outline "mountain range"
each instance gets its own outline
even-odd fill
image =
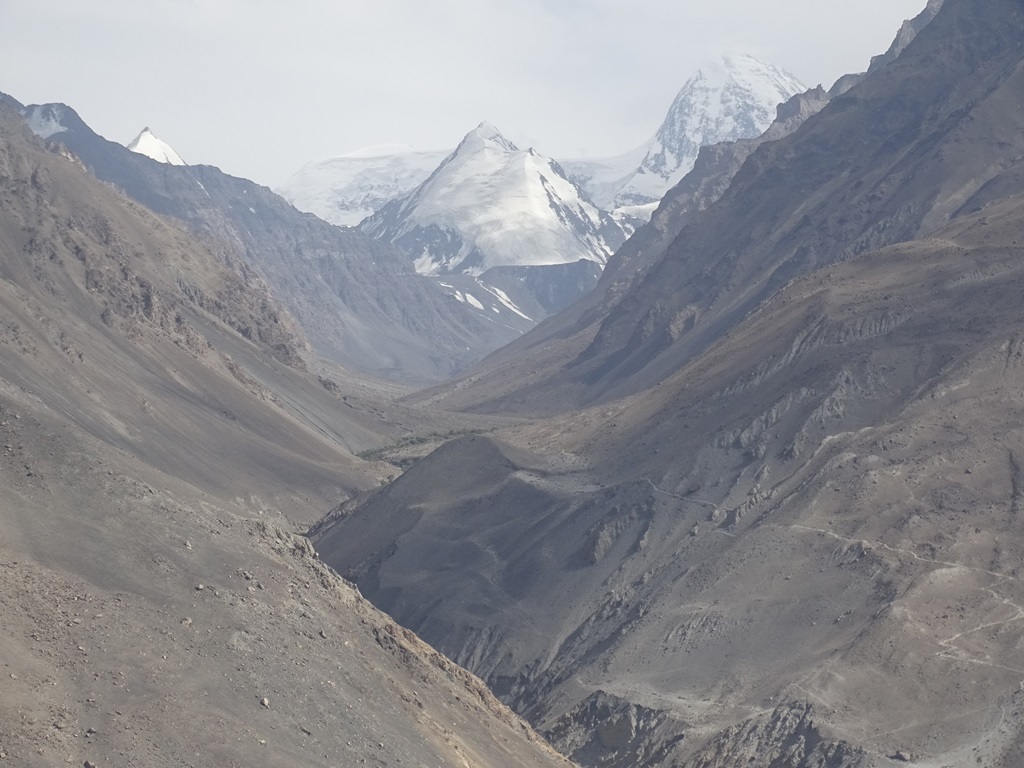
[[[789,100],[764,141],[704,149],[693,173],[669,194],[649,224],[611,259],[595,292],[461,377],[406,401],[458,412],[515,415],[521,423],[497,433],[462,437],[431,452],[383,489],[345,503],[310,531],[320,553],[391,615],[476,673],[574,760],[589,766],[784,767],[1019,765],[1024,758],[1021,556],[1017,457],[1024,448],[1018,389],[1021,261],[1024,53],[1024,9],[1012,0],[933,2],[891,58],[866,74]]]
[[[484,292],[475,303],[464,300],[465,291],[417,275],[404,253],[354,230],[335,227],[311,215],[301,213],[265,187],[223,173],[212,166],[179,166],[158,161],[95,134],[70,106],[50,104],[21,108],[31,128],[40,136],[73,152],[95,175],[157,213],[183,221],[193,233],[206,238],[263,277],[290,312],[319,355],[347,367],[386,378],[420,383],[449,376],[534,325],[507,298]]]
[[[608,213],[626,207],[627,223],[637,215],[646,220],[656,202],[690,170],[701,146],[759,136],[772,123],[777,105],[806,90],[790,73],[748,55],[730,55],[711,62],[694,72],[677,94],[656,134],[637,148],[610,159],[565,159],[557,162],[572,181],[580,185],[589,201]],[[423,184],[453,150],[422,152],[405,145],[383,145],[328,159],[310,162],[275,189],[298,208],[340,225],[355,226],[390,201],[402,199]],[[494,168],[481,168],[482,175]]]
[[[609,161],[575,161],[564,167],[532,149],[522,150],[491,125],[483,122],[438,163],[438,153],[417,153],[408,148],[375,148],[305,166],[278,189],[298,207],[338,224],[359,224],[364,232],[404,249],[420,274],[469,274],[508,297],[532,320],[539,321],[576,301],[593,287],[610,254],[651,214],[652,205],[692,167],[698,149],[705,144],[759,136],[771,123],[777,105],[804,89],[792,76],[748,56],[736,56],[697,72],[679,92],[657,134],[637,150]]]

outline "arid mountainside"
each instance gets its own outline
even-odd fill
[[[496,323],[491,312],[460,302],[435,281],[416,274],[406,255],[355,230],[337,227],[298,210],[265,187],[225,174],[213,166],[171,166],[133,152],[94,133],[69,106],[55,104],[26,107],[26,118],[52,142],[64,145],[83,161],[90,172],[157,213],[182,220],[198,236],[222,241],[219,247],[230,251],[262,277],[293,315],[319,355],[347,367],[394,380],[424,383],[445,378],[519,335],[533,324],[511,313]]]
[[[1019,96],[1022,83],[1019,37],[1024,9],[1010,0],[987,0],[976,4],[952,3],[944,7],[893,62],[875,69],[857,85],[840,94],[788,136],[764,143],[750,155],[719,201],[677,231],[671,216],[662,226],[673,238],[631,279],[617,279],[613,261],[595,292],[606,299],[594,311],[554,317],[509,349],[530,349],[528,374],[517,373],[515,356],[504,350],[466,376],[462,383],[429,394],[450,408],[548,413],[632,393],[654,384],[712,344],[760,303],[795,277],[879,247],[928,235],[960,213],[977,208],[1024,155],[1024,114]],[[657,233],[640,229],[633,237],[658,239]]]
[[[344,374],[302,371],[289,352],[302,344],[259,280],[232,265],[229,257],[96,181],[73,157],[46,150],[13,109],[0,104],[0,478],[5,492],[0,500],[0,763],[21,766],[311,766],[366,765],[461,766],[553,766],[566,764],[471,677],[370,606],[356,590],[318,562],[307,541],[293,534],[295,522],[309,521],[332,500],[375,486],[388,469],[352,455],[405,433],[400,410],[384,415],[373,386]]]
[[[545,324],[465,378],[418,396],[417,401],[480,411],[555,414],[493,435],[466,437],[443,446],[376,493],[343,504],[310,532],[323,559],[354,580],[373,602],[480,677],[571,757],[586,766],[841,768],[910,764],[925,768],[1024,765],[1023,540],[1019,528],[1023,399],[1019,384],[1024,278],[1024,8],[1010,0],[949,0],[894,61],[881,64],[788,135],[755,148],[720,199],[687,219],[675,237],[641,230],[660,254],[636,251],[620,288]]]
[[[590,750],[589,765],[661,765],[666,749],[679,766],[727,766],[750,754],[760,766],[866,765],[900,751],[936,760],[921,765],[1015,765],[1020,760],[1018,698],[1024,663],[1018,644],[1024,601],[1019,572],[1024,546],[1016,525],[1023,400],[1016,382],[1020,345],[1024,199],[1015,198],[955,224],[936,238],[878,251],[794,282],[710,350],[644,394],[493,437],[463,438],[430,455],[377,495],[316,530],[313,541],[327,562],[351,576],[377,605],[475,673],[541,729],[594,740],[587,718],[598,691],[652,712]],[[764,759],[805,729],[838,760],[807,754],[774,764]],[[759,731],[752,747],[738,738]]]

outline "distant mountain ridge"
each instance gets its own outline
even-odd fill
[[[628,235],[636,225],[633,219],[648,219],[655,202],[691,168],[700,146],[758,136],[773,122],[776,106],[806,89],[792,75],[748,55],[725,56],[704,66],[689,78],[674,100],[661,126],[650,140],[635,149],[614,158],[558,160],[562,174],[582,187],[588,200],[605,211],[616,211]],[[389,202],[404,197],[421,185],[454,150],[423,152],[406,145],[385,145],[309,163],[276,188],[279,193],[299,208],[339,225],[355,226]]]
[[[309,163],[275,188],[276,192],[300,209],[339,226],[355,226],[389,202],[410,192],[429,177],[451,151],[418,151],[407,145],[384,145],[368,148],[337,157]]]
[[[297,210],[265,187],[226,174],[211,166],[176,166],[158,162],[98,135],[67,105],[51,104],[26,106],[20,111],[36,134],[69,148],[99,179],[113,184],[143,205],[160,214],[175,217],[258,272],[295,317],[318,354],[347,367],[386,378],[419,382],[443,379],[519,335],[534,323],[495,296],[476,305],[457,298],[454,291],[415,273],[407,258],[397,249],[354,230],[340,228]]]
[[[773,122],[776,106],[805,89],[791,75],[748,56],[732,56],[698,71],[681,89],[654,138],[635,150],[615,159],[556,162],[531,149],[522,150],[489,123],[480,123],[452,152],[417,152],[401,144],[376,147],[307,165],[280,186],[278,191],[300,208],[337,224],[358,225],[368,234],[402,248],[421,275],[467,275],[499,290],[535,322],[559,311],[591,290],[611,254],[650,216],[659,199],[691,169],[702,145],[759,136]]]

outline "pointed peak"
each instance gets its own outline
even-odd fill
[[[503,138],[503,137],[499,129],[491,123],[487,121],[482,121],[473,131],[482,137],[494,137]]]
[[[466,148],[487,147],[497,148],[509,152],[519,151],[518,147],[508,139],[491,123],[485,121],[480,123],[477,127],[467,134],[462,143]]]
[[[187,164],[168,144],[157,137],[147,125],[127,147],[130,151],[144,155],[158,162],[182,166]]]

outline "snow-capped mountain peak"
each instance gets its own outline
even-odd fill
[[[459,273],[477,276],[494,267],[520,267],[575,263],[583,259],[602,264],[625,237],[619,225],[580,194],[580,190],[564,176],[558,164],[532,150],[521,150],[495,127],[485,121],[471,131],[427,180],[406,197],[394,200],[364,222],[364,231],[399,245],[414,257],[417,269],[424,274]]]
[[[158,138],[148,126],[126,147],[131,151],[147,156],[159,162],[172,165],[185,166],[185,162],[170,145]]]
[[[721,142],[757,137],[775,120],[777,106],[807,89],[797,79],[783,70],[748,55],[728,55],[702,65],[686,82],[676,96],[663,123],[652,138],[640,147],[619,157],[606,160],[575,160],[564,163],[573,179],[582,185],[599,205],[608,209],[654,204],[692,169],[700,147]]]
[[[44,105],[32,105],[22,109],[22,114],[30,129],[42,139],[47,139],[57,134],[65,132],[69,128],[64,124],[66,108],[59,104],[46,104]]]
[[[459,150],[480,147],[488,147],[507,152],[518,152],[519,148],[509,140],[493,125],[485,121],[479,124],[474,130],[467,134],[460,145]]]
[[[777,105],[806,89],[800,82],[783,71],[747,55],[726,56],[699,69],[684,85],[676,97],[641,167],[665,176],[676,172],[680,165],[691,165],[700,147],[707,144],[755,137],[764,131],[775,118]]]
[[[684,84],[670,107],[667,117],[651,142],[637,172],[619,191],[620,201],[636,204],[655,201],[690,171],[701,146],[759,136],[774,121],[777,105],[806,89],[796,78],[782,70],[748,55],[729,55],[703,66]]]

